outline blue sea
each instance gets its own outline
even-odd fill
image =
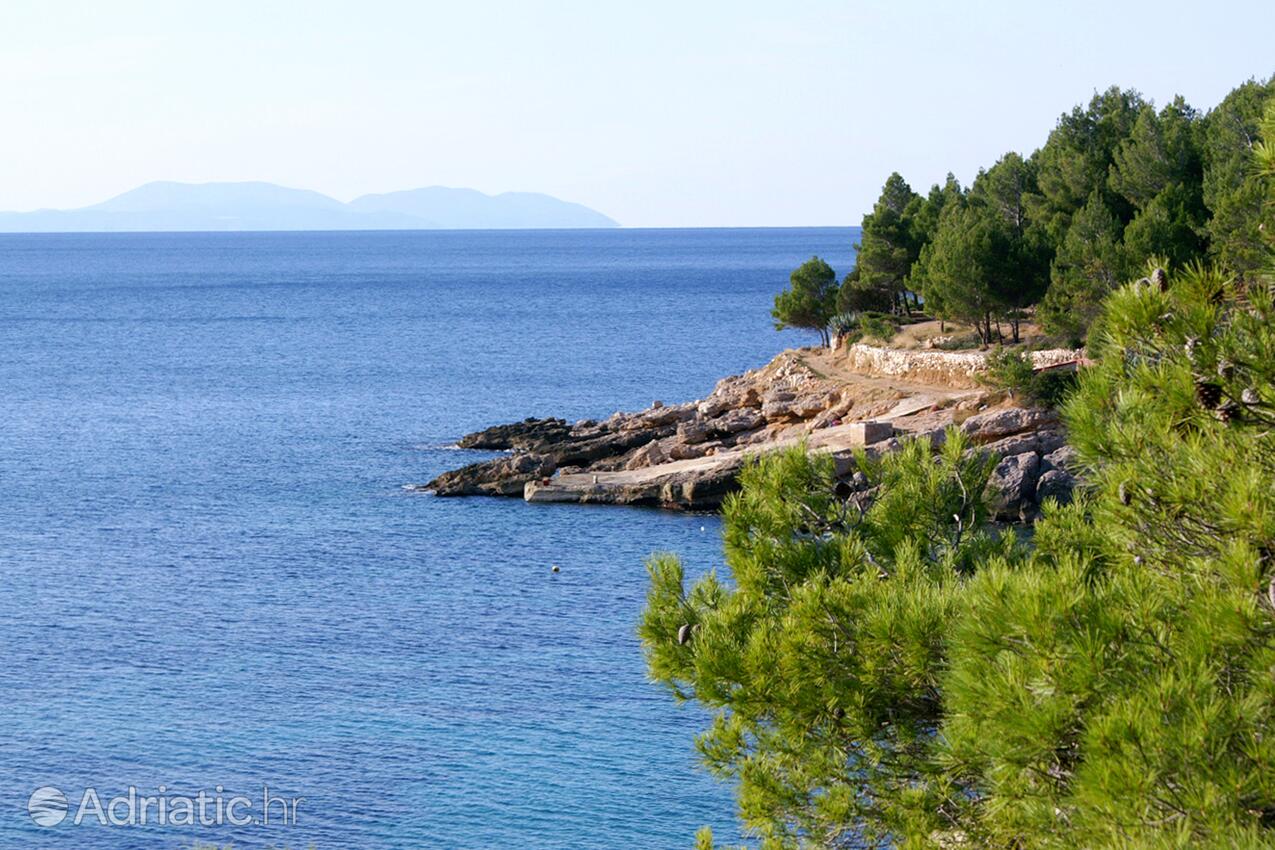
[[[763,364],[779,350],[814,338],[773,329],[767,310],[791,269],[815,253],[848,272],[855,232],[850,229],[50,235],[0,236],[0,711],[0,848],[179,848],[202,842],[246,848],[686,848],[705,823],[726,841],[741,838],[731,788],[704,773],[692,745],[706,715],[648,682],[635,628],[646,594],[645,556],[656,549],[682,552],[692,575],[723,566],[718,518],[633,508],[529,505],[519,500],[441,499],[403,489],[487,454],[449,448],[465,432],[535,414],[579,418],[703,396],[720,377]],[[171,817],[203,791],[206,824]],[[175,807],[160,819],[157,798]]]

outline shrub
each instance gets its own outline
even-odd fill
[[[829,321],[829,329],[832,335],[848,342],[857,341],[862,335],[859,325],[860,317],[857,312],[844,312],[834,315]]]
[[[883,343],[889,342],[898,331],[898,326],[893,317],[886,314],[876,313],[862,313],[859,326],[864,337],[876,340]]]
[[[988,354],[986,359],[987,369],[981,378],[988,385],[1005,390],[1015,397],[1028,402],[1048,406],[1058,406],[1076,384],[1076,373],[1067,369],[1061,368],[1035,371],[1029,354],[1012,349],[1000,348]]]

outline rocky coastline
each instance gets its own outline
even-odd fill
[[[921,352],[856,345],[844,350],[800,349],[782,353],[764,367],[724,379],[704,399],[678,404],[655,402],[647,409],[572,423],[556,418],[530,418],[468,434],[457,443],[462,448],[505,452],[504,456],[467,465],[416,487],[443,497],[475,495],[521,497],[528,501],[644,505],[677,510],[714,510],[737,485],[737,475],[750,455],[804,442],[810,451],[830,453],[847,485],[855,486],[853,454],[860,447],[874,455],[895,450],[909,436],[941,441],[948,426],[956,425],[997,462],[989,484],[989,497],[998,520],[1030,521],[1045,498],[1068,500],[1075,483],[1075,461],[1054,411],[1018,405],[1004,394],[980,387],[981,355],[975,352]],[[1077,360],[1077,351],[1034,352],[1037,367],[1047,368]]]

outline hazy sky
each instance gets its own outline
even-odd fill
[[[1040,144],[1060,113],[1114,82],[1162,102],[1179,92],[1197,107],[1211,107],[1237,82],[1275,72],[1274,0],[1192,2],[903,0],[769,3],[641,0],[578,2],[376,2],[235,2],[6,0],[0,13],[0,209],[81,206],[155,179],[198,181],[258,179],[322,191],[345,201],[359,194],[438,184],[499,191],[542,191],[597,208],[629,226],[856,225],[892,169],[922,189],[952,170],[964,182],[1008,148],[1029,152]]]

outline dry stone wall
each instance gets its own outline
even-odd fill
[[[978,375],[986,370],[986,353],[978,351],[921,351],[885,348],[856,343],[849,346],[847,367],[864,375],[897,378],[916,383],[967,388],[979,387]],[[1029,352],[1035,368],[1045,368],[1079,360],[1083,354],[1082,350],[1055,349]]]

